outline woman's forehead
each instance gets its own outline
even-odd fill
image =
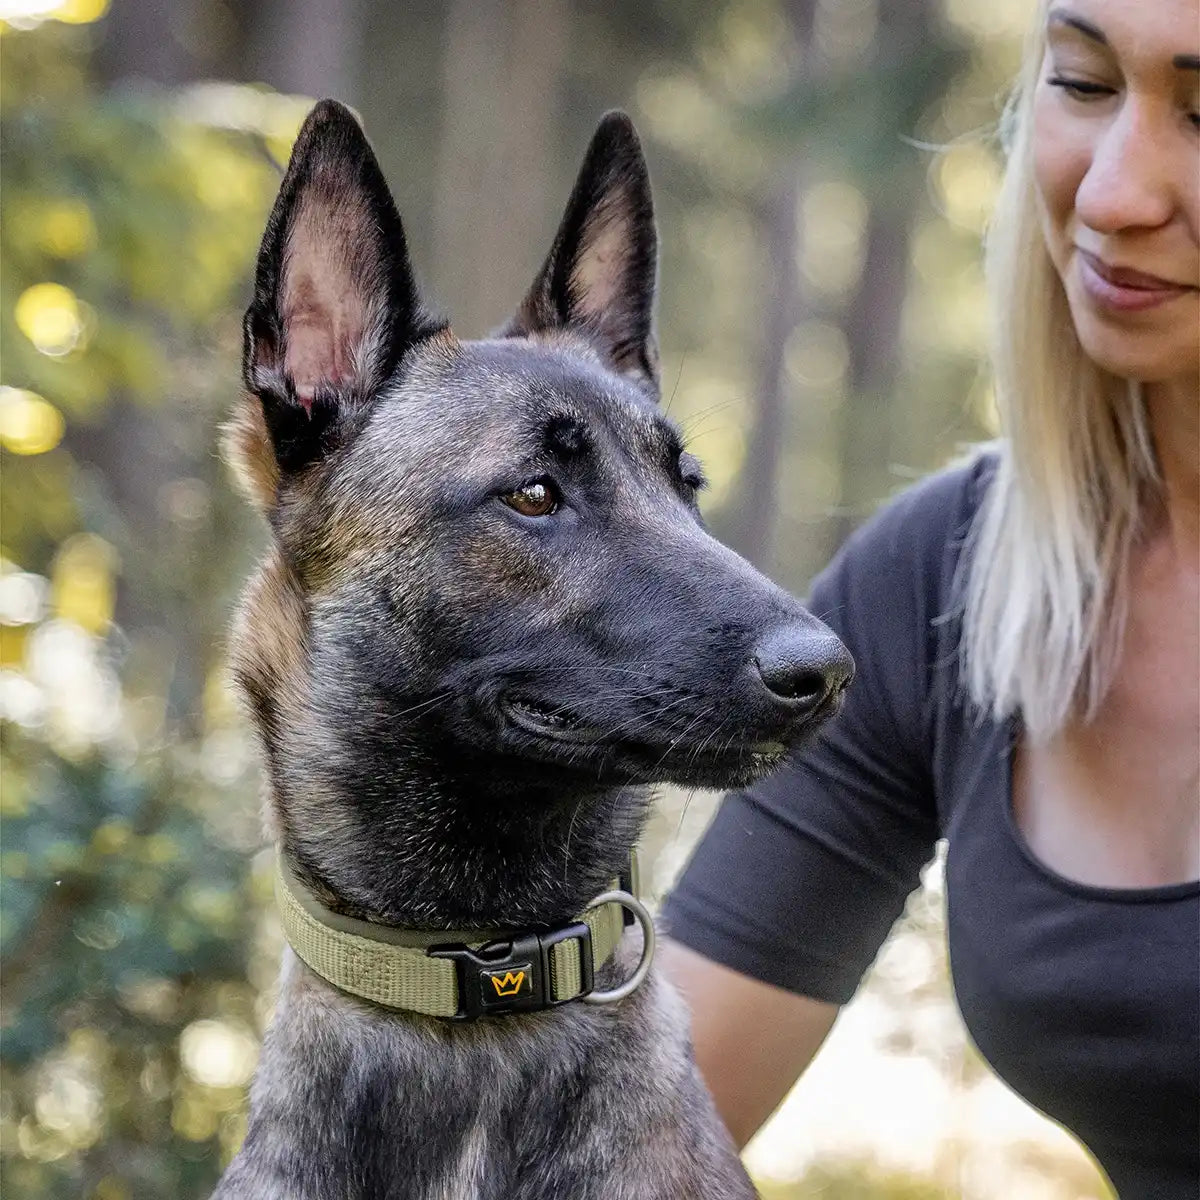
[[[1077,0],[1050,0],[1046,17],[1048,36],[1052,42],[1074,42],[1106,52],[1119,59],[1134,57],[1182,71],[1195,70],[1200,52],[1200,0]]]

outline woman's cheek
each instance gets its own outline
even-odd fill
[[[1087,170],[1089,158],[1086,142],[1069,126],[1073,123],[1062,113],[1056,96],[1049,95],[1050,89],[1042,83],[1034,108],[1033,137],[1033,155],[1034,173],[1045,236],[1053,259],[1061,271],[1071,245],[1075,194]]]

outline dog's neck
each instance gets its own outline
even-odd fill
[[[332,910],[381,923],[417,929],[504,929],[567,922],[626,868],[651,800],[647,787],[586,787],[564,773],[512,774],[467,763],[456,776],[409,756],[386,783],[357,777],[353,771],[313,770],[273,789],[274,815],[282,847],[300,877]]]

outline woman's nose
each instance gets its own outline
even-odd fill
[[[1133,228],[1156,228],[1168,222],[1179,205],[1172,148],[1159,125],[1170,117],[1154,112],[1154,105],[1130,95],[1109,122],[1098,132],[1090,163],[1075,196],[1076,215],[1087,227],[1106,235]]]

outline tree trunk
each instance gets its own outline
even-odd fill
[[[799,164],[789,162],[761,207],[758,221],[767,251],[767,304],[763,319],[764,330],[753,424],[736,494],[739,503],[729,530],[730,543],[743,557],[766,572],[771,569],[779,507],[779,474],[790,388],[785,367],[786,342],[800,320],[802,291],[798,274],[799,238],[797,207],[802,188]]]
[[[739,473],[736,506],[717,527],[737,551],[765,572],[771,570],[779,512],[780,464],[786,437],[788,400],[792,390],[784,364],[787,341],[804,316],[807,304],[798,266],[801,252],[797,207],[804,189],[806,153],[804,139],[800,139],[791,154],[785,157],[764,201],[757,207],[758,223],[767,254],[766,305],[762,318],[763,335],[755,403],[746,457]],[[793,40],[794,71],[810,73],[819,69],[812,46],[816,0],[793,0],[784,7]]]
[[[860,521],[895,486],[889,470],[895,415],[897,368],[901,355],[902,313],[907,292],[911,212],[908,205],[875,204],[871,210],[866,235],[866,247],[861,278],[845,316],[844,327],[850,348],[849,395],[840,412],[839,455],[840,498],[824,532],[825,559],[831,556]]]
[[[535,275],[531,254],[543,255],[549,248],[549,190],[560,108],[559,103],[570,7],[556,0],[457,0],[450,7],[445,37],[443,77],[445,116],[438,150],[434,210],[436,276],[451,305],[456,327],[466,336],[477,336],[500,323],[516,306]]]
[[[863,268],[843,321],[850,348],[849,392],[841,413],[839,468],[840,497],[826,530],[825,559],[832,555],[844,539],[896,486],[890,460],[895,439],[898,369],[902,354],[902,314],[908,289],[911,231],[924,191],[924,165],[915,149],[881,173],[881,187],[871,206]],[[885,67],[913,60],[937,40],[937,17],[930,0],[910,0],[881,6],[875,44],[875,61]]]
[[[272,0],[251,9],[257,12],[252,38],[254,76],[284,92],[319,98],[332,97],[353,105],[358,101],[360,89],[359,66],[362,56],[363,0]]]

